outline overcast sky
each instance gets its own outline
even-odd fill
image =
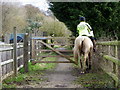
[[[41,9],[45,11],[47,11],[49,6],[47,3],[47,0],[19,0],[24,4],[31,4],[35,6],[40,8]]]
[[[31,4],[35,6],[40,8],[42,10],[47,11],[49,6],[47,3],[47,0],[0,0],[0,1],[5,2],[20,2],[24,5],[27,4]]]

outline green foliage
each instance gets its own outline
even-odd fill
[[[79,16],[83,16],[86,17],[86,21],[91,25],[94,31],[96,37],[111,36],[115,36],[113,37],[118,36],[120,39],[120,31],[119,33],[120,24],[118,23],[120,20],[120,3],[116,2],[103,2],[105,3],[101,2],[96,3],[88,2],[71,2],[73,3],[69,2],[64,2],[66,3],[62,2],[60,3],[56,2],[52,2],[50,9],[54,12],[54,14],[60,21],[64,22],[73,33],[73,35],[77,36],[79,34],[76,32],[76,28],[79,23]]]
[[[33,33],[33,29],[37,29],[41,27],[41,23],[35,20],[28,19],[27,22],[28,22],[28,26],[25,27],[24,31],[28,33],[28,32],[32,31]]]
[[[42,64],[38,64],[32,65],[31,61],[28,65],[29,65],[29,72],[28,73],[24,73],[24,69],[22,68],[20,69],[20,73],[16,76],[18,77],[12,77],[14,76],[9,77],[3,81],[3,88],[16,88],[18,86],[28,84],[30,84],[33,83],[31,84],[35,83],[35,84],[40,82],[44,80],[42,77],[43,74],[45,74],[41,71],[51,69],[55,67],[56,64],[50,63],[46,64],[48,63],[44,64],[40,63]],[[49,60],[54,61],[57,59],[53,57],[50,57]],[[47,58],[43,59],[45,60],[49,59]]]
[[[28,66],[29,70],[29,72],[33,72],[39,70],[43,70],[50,69],[54,68],[55,64],[53,63],[49,63],[41,64],[43,63],[38,63],[34,65],[33,66],[31,62],[29,62],[28,64],[29,68]],[[50,57],[49,60],[51,61],[55,61],[56,59],[54,57]],[[24,73],[24,68],[21,68],[20,71],[22,73]],[[44,58],[43,60],[45,61],[49,59],[48,58]],[[45,55],[46,55],[46,54],[45,53]]]
[[[17,89],[13,89],[17,86],[15,84],[9,85],[5,83],[3,84],[3,88],[13,88],[11,89],[15,90]]]

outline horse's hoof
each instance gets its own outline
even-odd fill
[[[82,71],[81,70],[81,74],[84,74],[86,72]]]

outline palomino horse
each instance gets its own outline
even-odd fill
[[[90,38],[86,36],[79,36],[75,39],[74,50],[73,48],[74,54],[74,59],[77,64],[78,64],[78,58],[82,58],[80,59],[81,69],[82,69],[81,73],[83,73],[87,70],[90,70],[91,69],[91,65],[92,61],[91,63],[91,57],[93,50],[93,44]],[[82,57],[83,55],[83,59]]]

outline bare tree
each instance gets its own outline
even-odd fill
[[[5,35],[7,33],[11,33],[13,29],[14,26],[16,26],[19,33],[27,24],[26,21],[26,13],[25,9],[21,6],[20,5],[19,3],[13,2],[15,3],[9,2],[3,2],[2,5],[2,34]]]
[[[43,26],[39,29],[47,32],[48,32],[49,35],[54,34],[56,36],[70,36],[71,33],[70,30],[69,31],[65,24],[59,21],[58,19],[50,17],[51,16],[47,17],[49,16],[45,16],[43,22],[42,20]]]
[[[35,17],[39,12],[40,14],[40,12],[39,8],[32,6],[34,5],[29,4],[27,5],[25,5],[26,13],[28,19],[35,19]]]

